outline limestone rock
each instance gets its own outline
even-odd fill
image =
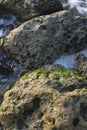
[[[83,86],[83,88],[79,86],[85,79],[77,74],[77,72],[66,70],[56,70],[52,71],[51,70],[49,74],[47,74],[45,69],[41,69],[37,70],[33,71],[35,72],[27,73],[18,81],[16,83],[11,89],[6,92],[5,92],[3,100],[0,106],[0,122],[3,127],[9,130],[61,130],[87,130],[87,88],[87,84]]]
[[[4,47],[4,48],[7,52],[7,54],[9,54],[15,58],[17,60],[23,65],[30,69],[34,68],[38,68],[48,64],[52,64],[60,55],[66,52],[68,53],[72,53],[77,52],[87,46],[87,33],[86,29],[87,23],[87,19],[74,16],[73,16],[71,12],[67,11],[59,11],[61,12],[54,13],[50,15],[42,16],[36,18],[27,22],[26,22],[14,30],[10,32],[8,36],[5,38],[3,43]]]

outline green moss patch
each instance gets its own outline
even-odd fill
[[[22,78],[23,79],[25,79],[30,78],[28,77],[34,74],[38,75],[39,76],[42,74],[46,73],[44,69],[37,69],[37,70],[30,72],[29,72],[25,74],[24,75]]]
[[[56,79],[60,79],[62,77],[66,79],[71,78],[73,78],[79,81],[87,80],[86,79],[86,77],[84,76],[79,75],[77,72],[78,71],[70,70],[63,70],[55,71],[57,70],[53,71],[50,71],[49,74],[52,74]],[[40,76],[42,74],[46,74],[47,73],[45,69],[37,69],[37,70],[30,72],[26,73],[22,78],[22,79],[26,79],[30,77],[29,76],[36,74],[38,76]]]
[[[54,71],[50,72],[58,79],[61,77],[64,77],[66,79],[71,77],[72,79],[74,77],[75,78],[79,81],[82,81],[86,79],[86,77],[84,76],[80,76],[76,71],[72,70],[61,70],[59,71]]]

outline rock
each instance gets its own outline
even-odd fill
[[[86,28],[87,24],[87,19],[83,17],[83,18],[78,17],[71,15],[73,14],[69,11],[61,11],[50,15],[42,16],[39,17],[34,19],[27,22],[26,22],[14,30],[10,32],[8,36],[5,38],[3,43],[4,47],[4,48],[7,52],[7,54],[11,55],[23,65],[27,67],[27,69],[32,69],[41,67],[48,64],[53,64],[54,61],[61,55],[67,52],[68,53],[72,53],[77,52],[81,50],[85,47],[87,46],[87,32]]]
[[[75,56],[75,61],[77,65],[77,69],[79,65],[84,62],[87,61],[87,58],[83,53],[79,52],[81,53],[77,53]]]
[[[8,65],[6,64],[8,63],[2,62],[0,60],[0,74],[7,75],[11,74],[13,71],[13,69]]]
[[[44,1],[46,0],[20,0],[22,1],[18,0],[19,1],[13,0],[14,1],[8,0],[1,0],[0,3],[7,9],[16,14],[23,19],[26,20],[30,19],[39,15],[47,14],[55,12],[62,10],[63,10],[63,7],[59,0],[53,0],[55,1],[49,0]]]
[[[5,9],[4,8],[4,7],[0,5],[0,17],[3,15],[1,14],[5,14],[9,12]]]
[[[87,57],[80,55],[76,57],[77,63],[77,70],[79,73],[79,74],[84,76],[87,77]]]
[[[15,85],[3,95],[4,97],[2,102],[0,106],[0,122],[3,127],[3,128],[11,130],[20,130],[18,129],[25,130],[61,130],[87,130],[87,80],[82,76],[80,76],[76,71],[68,70],[58,70],[50,71],[48,75],[47,74],[46,69],[39,69],[30,73],[26,73],[21,79],[17,81]],[[85,80],[86,80],[85,85],[81,85]],[[50,68],[53,66],[49,66]]]
[[[36,7],[36,12],[40,15],[45,15],[53,13],[59,11],[63,10],[63,6],[62,5],[58,0],[53,0],[55,1],[50,0],[47,4],[42,4],[42,6],[40,5]]]
[[[77,67],[77,70],[79,74],[85,76],[87,79],[87,56],[86,58],[85,54],[79,53],[77,53],[75,59]]]
[[[81,75],[85,75],[83,76],[87,77],[87,58],[86,61],[82,62],[79,64],[77,69],[80,74]]]

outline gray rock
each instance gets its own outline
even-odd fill
[[[87,23],[87,19],[74,16],[71,12],[67,11],[59,11],[61,12],[53,13],[54,14],[39,17],[24,23],[16,29],[10,32],[9,34],[4,40],[3,45],[4,43],[4,48],[7,52],[7,54],[12,56],[17,60],[23,65],[27,67],[28,69],[37,68],[41,67],[48,64],[52,64],[58,57],[64,53],[72,53],[77,52],[81,50],[85,47],[87,46],[87,33],[86,29]]]
[[[20,0],[22,1],[18,0],[17,1],[15,0],[1,0],[0,2],[6,9],[11,11],[12,12],[16,14],[23,19],[30,19],[37,16],[45,14],[48,14],[62,10],[63,10],[63,7],[60,1],[58,0],[46,0],[48,1],[42,0]]]

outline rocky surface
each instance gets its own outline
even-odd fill
[[[79,73],[79,74],[84,76],[87,77],[87,57],[83,54],[80,54],[76,55],[76,60],[75,58],[77,65],[77,70]]]
[[[65,11],[55,12],[64,9],[58,0],[53,1],[51,0],[47,1],[47,0],[42,1],[38,0],[36,1],[28,0],[30,1],[24,0],[17,1],[15,0],[12,1],[8,0],[2,0],[0,1],[8,10],[8,8],[12,10],[19,15],[24,19],[28,19],[40,15],[44,15],[33,19],[26,22],[17,28],[11,31],[6,38],[0,40],[0,47],[1,45],[5,54],[0,51],[0,73],[6,76],[7,79],[2,79],[0,74],[0,130],[87,130],[87,49],[83,50],[87,45],[87,17],[80,18],[82,17],[75,16],[69,11]],[[75,55],[75,62],[76,67],[71,70],[65,68],[61,65],[47,65],[54,63],[55,60],[62,55],[67,56],[71,56]],[[65,9],[67,0],[66,1],[62,0],[63,4],[65,4]],[[84,53],[77,53],[81,50]],[[31,9],[31,14],[27,15]],[[5,82],[2,86],[1,82]],[[73,64],[73,60],[71,58],[72,62]],[[76,56],[74,53],[76,52]],[[44,14],[51,14],[47,15]],[[1,12],[0,15],[1,18]]]
[[[48,14],[62,10],[63,10],[63,7],[59,0],[53,0],[55,1],[51,0],[17,0],[19,1],[15,0],[0,0],[0,2],[6,9],[11,11],[19,16],[23,19],[30,19],[37,16],[45,14]]]
[[[9,130],[61,130],[87,130],[87,81],[85,77],[84,76],[80,76],[76,71],[69,70],[65,70],[60,67],[56,65],[57,66],[47,66],[42,69],[35,70],[34,72],[28,73],[27,73],[19,80],[16,83],[11,89],[6,92],[5,91],[4,97],[0,106],[0,121],[3,126],[3,128],[5,128]]]
[[[38,17],[27,22],[26,22],[19,27],[9,33],[9,34],[4,40],[1,44],[3,44],[6,51],[9,52],[10,55],[16,57],[14,58],[20,62],[18,63],[20,63],[30,69],[35,68],[37,68],[48,64],[52,64],[59,56],[65,52],[70,53],[78,52],[79,51],[85,47],[87,46],[87,28],[86,30],[87,25],[86,18],[82,18],[74,16],[71,12],[67,11],[62,11],[50,15],[42,16]]]

